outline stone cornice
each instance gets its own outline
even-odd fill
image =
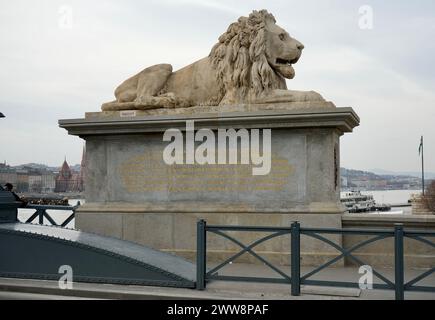
[[[352,108],[337,108],[321,110],[246,112],[237,112],[184,115],[140,116],[125,118],[119,117],[94,117],[82,119],[71,119],[59,120],[59,126],[67,130],[70,135],[75,135],[83,137],[95,135],[128,134],[137,134],[155,132],[162,132],[171,128],[185,129],[186,121],[193,120],[197,129],[204,128],[216,129],[219,128],[245,128],[249,129],[254,128],[335,128],[342,133],[348,132],[352,132],[353,128],[359,125],[360,120],[358,116]]]

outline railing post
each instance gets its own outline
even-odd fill
[[[206,266],[206,220],[199,220],[197,223],[197,273],[196,290],[204,290],[206,286],[205,280]]]
[[[394,235],[395,242],[394,246],[395,252],[395,296],[396,300],[404,300],[404,241],[404,237],[403,224],[395,224],[395,228]]]
[[[42,209],[38,209],[39,217],[39,224],[42,225],[44,224],[44,213],[45,209],[41,210]]]
[[[294,222],[291,226],[291,292],[292,296],[300,296],[300,225],[298,222]]]

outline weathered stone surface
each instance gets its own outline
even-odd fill
[[[105,236],[108,236],[120,239],[124,239],[123,232],[123,223],[122,218],[119,214],[101,211],[96,214],[87,216],[83,216],[79,214],[76,214],[75,219],[75,225],[76,229],[83,231],[89,231],[92,233]]]
[[[205,219],[209,225],[221,225],[290,226],[293,221],[299,221],[303,227],[314,227],[341,228],[341,214],[302,214],[221,212],[210,212],[206,213],[196,212],[154,212],[127,204],[105,205],[89,204],[80,208],[76,213],[81,229],[90,232],[113,236],[145,245],[163,251],[172,253],[192,261],[196,261],[196,222],[201,219]],[[331,259],[337,255],[337,251],[326,244],[303,235],[301,239],[301,264],[306,265],[318,265]],[[290,235],[284,235],[268,241],[256,247],[255,252],[277,265],[290,265]],[[221,262],[242,250],[239,246],[223,238],[213,234],[208,234],[207,245],[208,262]],[[255,232],[231,232],[232,236],[243,243],[249,244],[268,234]],[[255,263],[262,263],[250,255],[244,254],[236,262]],[[325,237],[341,245],[341,236],[327,236]],[[110,217],[115,214],[120,220],[115,220]],[[109,218],[102,223],[106,214]],[[110,234],[112,230],[116,230],[116,234]],[[343,261],[339,261],[338,265],[343,265]]]
[[[201,114],[220,115],[228,113],[262,112],[266,111],[270,111],[313,112],[322,112],[336,109],[336,106],[332,102],[326,101],[300,101],[298,102],[261,103],[255,104],[241,104],[214,106],[199,106],[172,108],[155,108],[147,109],[143,108],[139,109],[132,106],[123,105],[125,106],[123,108],[115,110],[108,110],[100,112],[86,112],[86,119],[102,119],[119,118],[121,116],[128,118],[128,117],[145,116],[190,115]]]
[[[318,93],[311,91],[288,91],[285,79],[294,79],[295,71],[292,65],[298,62],[301,56],[304,46],[276,24],[275,18],[265,10],[252,12],[248,17],[240,17],[237,22],[230,25],[227,31],[219,37],[219,41],[212,49],[210,55],[174,73],[170,64],[159,64],[147,68],[123,82],[115,91],[116,101],[103,104],[102,111],[137,110],[145,110],[163,108],[183,108],[195,106],[223,106],[239,104],[265,104],[289,102],[304,103],[307,107],[313,102],[318,102],[324,107],[325,101]]]
[[[157,133],[127,135],[87,136],[87,163],[88,171],[86,185],[86,202],[113,203],[119,202],[156,204],[167,207],[177,203],[177,209],[190,202],[199,211],[223,207],[232,208],[239,205],[244,211],[309,212],[336,212],[340,210],[337,174],[338,135],[335,129],[297,129],[289,130],[281,129],[272,131],[272,163],[270,175],[264,176],[252,176],[252,165],[166,165],[162,157],[163,151],[167,143],[162,141],[162,136]]]
[[[124,119],[119,112],[87,115],[86,119],[62,120],[60,124],[72,134],[78,135],[86,140],[86,158],[88,170],[86,185],[86,203],[77,211],[77,226],[87,231],[105,234],[140,243],[194,260],[196,251],[196,221],[204,218],[209,224],[234,225],[289,226],[292,221],[300,221],[303,226],[341,228],[341,215],[344,210],[339,201],[339,137],[357,125],[359,120],[351,108],[333,108],[321,111],[296,111],[276,110],[248,112],[202,113],[187,115],[149,115],[137,114]],[[208,128],[215,130],[222,128],[271,128],[271,174],[263,176],[252,176],[252,165],[166,165],[162,158],[163,150],[168,143],[162,141],[163,133],[167,128],[185,128],[187,121],[195,121],[195,129]],[[312,238],[302,237],[302,264],[311,265],[331,259],[336,255],[336,250]],[[290,260],[290,236],[284,236],[261,244],[257,249],[261,255],[278,264],[288,264]],[[221,261],[238,252],[238,246],[211,234],[208,238],[209,261]],[[250,243],[265,234],[253,233],[237,233],[236,237],[245,243]],[[244,254],[240,261],[257,262],[254,258]],[[341,237],[331,236],[332,240],[341,243]]]
[[[111,112],[93,112],[87,113],[85,119],[68,119],[59,121],[60,126],[68,130],[69,134],[76,135],[81,137],[105,135],[138,134],[156,132],[161,133],[168,129],[175,128],[185,130],[186,121],[195,121],[195,129],[207,128],[211,129],[226,128],[242,128],[251,129],[256,128],[285,129],[310,128],[323,128],[336,129],[338,134],[352,132],[353,128],[359,125],[359,118],[352,108],[337,108],[293,109],[291,103],[278,106],[276,110],[272,107],[266,110],[261,107],[245,106],[247,105],[228,107],[228,111],[223,112],[213,107],[209,109],[198,109],[199,112],[174,114],[162,112],[167,109],[159,109],[146,111],[134,110]],[[173,110],[197,110],[193,108]],[[159,114],[148,113],[152,111]]]

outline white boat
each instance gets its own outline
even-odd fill
[[[341,198],[341,202],[347,209],[351,213],[371,212],[374,211],[387,211],[391,209],[389,206],[383,205],[377,205],[372,195],[364,195],[359,191],[352,191],[350,192],[346,192],[344,196]]]

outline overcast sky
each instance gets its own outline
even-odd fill
[[[12,1],[0,0],[0,110],[7,117],[0,120],[0,159],[13,165],[31,162],[60,166],[65,155],[71,164],[80,162],[83,141],[58,128],[57,119],[82,118],[87,111],[99,111],[102,102],[112,101],[114,88],[125,79],[147,66],[159,63],[171,63],[176,70],[207,55],[221,33],[241,15],[247,15],[254,9],[267,9],[276,16],[277,22],[305,45],[303,56],[296,66],[296,79],[287,82],[289,89],[317,91],[340,107],[352,106],[361,117],[361,125],[351,134],[346,134],[342,139],[342,166],[357,169],[379,168],[397,171],[419,171],[418,147],[420,136],[425,135],[426,166],[428,171],[435,171],[435,4],[433,0],[400,1],[396,0],[360,1],[349,0],[255,1],[160,0],[152,1],[72,1],[64,0]],[[369,4],[373,9],[373,29],[361,29],[359,8]]]

